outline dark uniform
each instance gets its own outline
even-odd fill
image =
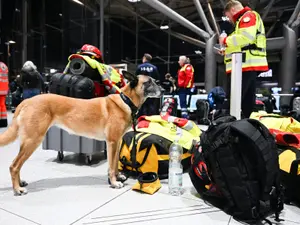
[[[149,116],[154,115],[159,115],[160,99],[154,98],[148,98],[145,102],[140,110],[138,117],[139,116],[145,115]],[[136,75],[144,75],[152,77],[154,79],[159,81],[161,79],[160,78],[157,67],[148,62],[146,62],[138,66],[136,73]]]

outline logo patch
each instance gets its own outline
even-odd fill
[[[250,17],[245,17],[243,20],[243,22],[247,23],[250,22]]]

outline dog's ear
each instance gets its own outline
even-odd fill
[[[135,88],[137,86],[138,82],[138,77],[135,75],[127,71],[124,71],[123,69],[122,73],[125,78],[126,79],[130,82],[130,86],[131,88]]]

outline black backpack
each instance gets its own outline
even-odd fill
[[[202,125],[208,125],[210,124],[209,117],[210,109],[209,102],[206,100],[202,99],[198,99],[196,102],[196,109],[197,107],[196,114],[198,123]]]
[[[57,73],[52,76],[49,85],[49,92],[55,94],[71,97],[85,99],[90,99],[94,97],[95,97],[95,87],[94,82],[90,79],[89,78],[78,75],[74,75]]]
[[[195,151],[192,157],[192,166],[189,174],[196,189],[204,198],[234,217],[235,219],[250,223],[259,221],[265,218],[272,213],[276,213],[276,221],[279,221],[279,215],[283,208],[283,191],[279,182],[279,166],[277,148],[273,136],[269,133],[268,129],[257,120],[247,119],[237,121],[233,116],[225,116],[216,120],[209,126],[208,130],[201,135],[200,141],[201,145],[200,150]]]
[[[20,72],[21,78],[21,82],[23,87],[26,88],[41,88],[42,84],[41,86],[42,80],[40,79],[39,72],[37,70],[31,69],[22,69]]]

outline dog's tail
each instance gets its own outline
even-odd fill
[[[16,140],[17,136],[18,138],[18,133],[19,127],[16,119],[19,114],[20,111],[22,107],[21,105],[16,109],[12,123],[5,132],[0,134],[0,146],[5,146]]]

